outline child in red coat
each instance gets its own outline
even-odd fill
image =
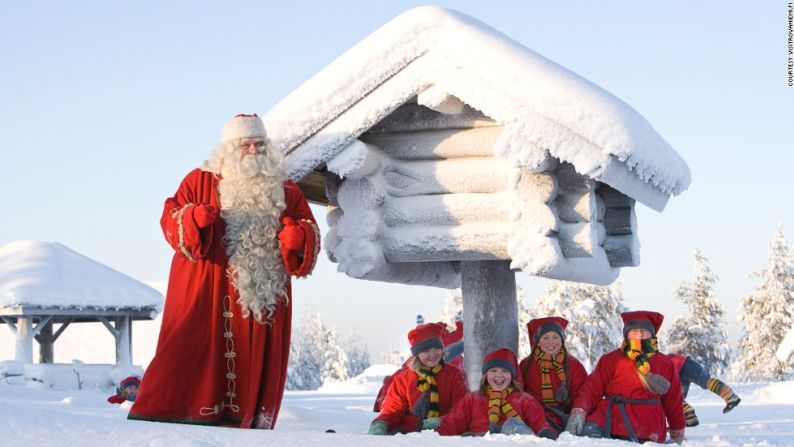
[[[660,313],[646,311],[622,312],[624,341],[622,347],[602,356],[593,372],[586,381],[573,405],[566,430],[576,435],[628,439],[637,442],[651,441],[664,444],[669,424],[671,440],[680,444],[684,439],[685,428],[680,380],[672,361],[658,350],[655,336],[664,318]]]
[[[411,347],[411,351],[414,356],[408,368],[395,373],[382,404],[379,416],[372,422],[368,434],[381,435],[412,432],[436,428],[440,417],[446,414],[468,391],[463,373],[455,367],[448,366],[443,363],[443,348],[442,335],[447,326],[442,323],[427,323],[416,327],[407,334]]]
[[[115,395],[108,397],[107,401],[110,403],[120,404],[128,400],[131,401],[135,401],[137,396],[138,389],[140,385],[140,379],[135,376],[131,376],[122,380]]]
[[[514,379],[517,371],[515,354],[510,350],[502,347],[490,353],[483,359],[482,376],[479,390],[468,394],[462,401],[458,403],[448,415],[442,417],[437,432],[442,435],[481,435],[486,433],[521,434],[536,434],[541,437],[554,439],[558,436],[545,420],[543,409],[531,395],[522,391],[520,386]]]
[[[559,317],[547,317],[532,320],[527,324],[532,353],[521,361],[520,368],[523,377],[524,389],[543,405],[547,420],[557,433],[562,431],[573,403],[576,399],[580,389],[587,377],[587,373],[580,361],[569,353],[565,346],[565,335],[564,331],[568,324],[566,319]]]

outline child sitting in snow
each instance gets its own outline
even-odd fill
[[[126,401],[135,401],[140,383],[140,379],[135,376],[130,376],[121,381],[115,395],[110,396],[107,400],[109,403],[120,404]]]
[[[520,434],[536,434],[543,438],[556,439],[557,435],[545,419],[543,408],[531,395],[523,391],[516,379],[517,368],[515,355],[510,349],[500,348],[490,353],[483,358],[482,376],[479,390],[470,393],[454,407],[450,413],[441,417],[441,422],[436,431],[443,436],[450,435],[481,435],[485,433]]]
[[[582,363],[567,351],[565,344],[565,329],[568,324],[566,319],[559,317],[548,317],[530,320],[528,326],[531,354],[520,362],[520,370],[523,377],[524,389],[543,405],[547,420],[557,433],[562,432],[571,409],[571,405],[575,400],[588,375]]]
[[[659,313],[646,311],[621,312],[624,324],[623,331],[624,340],[621,347],[602,356],[599,360],[594,371],[589,375],[575,400],[565,430],[575,435],[599,438],[611,438],[628,439],[640,443],[648,441],[665,443],[669,426],[671,440],[681,445],[685,436],[685,422],[683,412],[681,387],[678,372],[670,358],[658,351],[656,337],[664,317]]]
[[[384,435],[398,433],[404,433],[437,428],[438,417],[446,414],[467,392],[465,377],[461,371],[456,368],[444,364],[442,335],[447,326],[442,323],[425,323],[408,332],[408,336],[413,356],[409,363],[409,367],[394,374],[382,403],[379,416],[370,424],[369,435]]]

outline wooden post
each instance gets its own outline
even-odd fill
[[[16,325],[16,341],[15,360],[24,363],[32,363],[32,343],[33,339],[32,322],[32,317],[18,317]]]
[[[507,347],[516,352],[518,347],[518,337],[517,306],[515,274],[509,267],[510,261],[463,261],[461,265],[464,332],[464,363],[469,389],[473,391],[478,388],[481,375],[482,357],[496,348]]]
[[[39,343],[39,363],[54,363],[53,334],[53,323],[51,319],[40,329],[37,339]]]
[[[116,334],[115,333],[116,349],[116,364],[119,366],[129,366],[132,364],[131,359],[131,322],[129,316],[117,317],[115,324]]]

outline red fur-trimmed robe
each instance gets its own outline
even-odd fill
[[[195,205],[210,204],[220,208],[217,186],[220,179],[212,173],[196,169],[189,173],[174,196],[166,200],[161,225],[167,241],[176,251],[172,263],[162,323],[155,356],[146,371],[136,400],[129,413],[129,419],[231,426],[245,428],[273,428],[278,415],[286,379],[291,329],[291,285],[286,285],[290,301],[279,301],[270,324],[259,324],[253,317],[243,318],[240,306],[236,302],[238,294],[226,272],[230,261],[221,243],[226,225],[220,214],[210,227],[199,230],[193,217]],[[319,232],[307,202],[295,183],[287,180],[284,184],[286,208],[282,216],[289,216],[304,230],[305,242],[302,252],[281,251],[288,274],[295,276],[307,276],[313,268],[320,247]]]

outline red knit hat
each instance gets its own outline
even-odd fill
[[[552,316],[554,317],[548,317],[533,319],[527,324],[528,331],[531,348],[533,348],[544,334],[550,331],[558,333],[564,345],[565,339],[565,335],[564,331],[568,324],[567,320],[561,317]]]
[[[661,327],[664,317],[662,314],[651,311],[632,311],[620,313],[624,323],[623,333],[624,339],[630,330],[635,329],[646,329],[650,331],[652,337],[655,337]]]
[[[446,324],[440,323],[426,323],[417,326],[408,333],[408,339],[411,346],[411,354],[416,355],[426,350],[433,348],[444,349],[442,337],[446,329]]]
[[[516,379],[517,364],[515,355],[513,351],[507,348],[499,348],[489,353],[483,358],[482,373],[485,374],[490,369],[494,367],[500,367],[511,372],[512,376]]]
[[[120,388],[122,390],[130,386],[134,386],[139,387],[140,385],[140,379],[136,376],[130,376],[120,381],[119,389]]]

